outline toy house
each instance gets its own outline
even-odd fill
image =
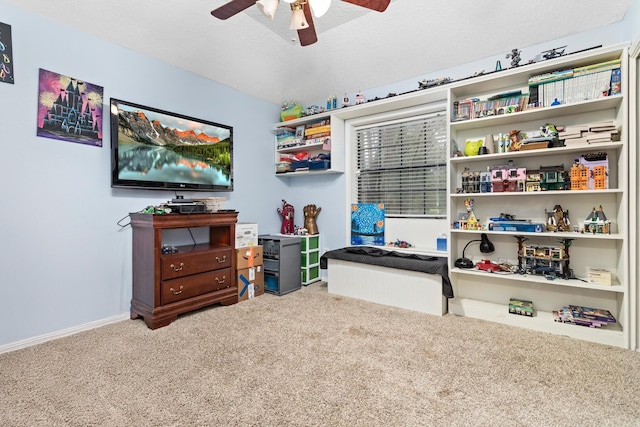
[[[482,171],[484,172],[480,172],[480,192],[483,193],[487,193],[492,191],[492,177],[490,172],[488,171]]]
[[[503,166],[495,166],[497,167],[492,167],[490,171],[491,175],[492,192],[504,192],[508,186],[507,177],[507,169]]]
[[[589,189],[589,171],[587,167],[583,164],[576,160],[576,162],[572,166],[570,170],[570,190],[585,190]]]
[[[578,160],[577,158],[571,169],[571,190],[602,189],[606,189],[609,187],[608,178],[608,158],[607,153],[601,152],[583,154]]]
[[[521,168],[510,168],[507,172],[508,190],[505,191],[516,192],[520,192],[524,191],[525,187],[526,179],[526,168],[519,167]]]
[[[560,205],[555,205],[551,211],[544,210],[547,216],[547,223],[546,227],[547,231],[553,231],[564,232],[570,230],[569,210],[563,210]]]
[[[480,171],[472,171],[466,168],[461,174],[462,188],[463,193],[480,193]]]
[[[542,191],[567,190],[570,184],[570,180],[568,175],[564,168],[563,164],[558,166],[540,166],[540,187]]]
[[[540,170],[527,170],[526,174],[525,187],[525,192],[533,192],[541,190],[540,185]]]
[[[598,210],[594,207],[591,213],[587,217],[583,223],[584,231],[585,233],[600,234],[610,234],[611,232],[610,220],[608,220],[601,205]]]

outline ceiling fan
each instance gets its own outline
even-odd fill
[[[318,18],[324,15],[330,6],[331,0],[281,0],[285,3],[289,4],[292,12],[290,24],[290,28],[298,31],[298,36],[301,46],[311,45],[317,41],[317,36],[312,15]],[[225,20],[256,4],[264,14],[273,20],[274,15],[280,0],[232,0],[211,12],[214,17]],[[379,12],[385,11],[391,0],[341,0],[346,2]]]

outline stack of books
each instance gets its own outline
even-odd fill
[[[559,139],[564,140],[566,146],[578,144],[587,144],[607,142],[620,141],[620,135],[619,130],[615,125],[614,120],[608,120],[600,122],[583,125],[568,126],[559,132]]]
[[[616,323],[616,318],[607,310],[573,305],[569,305],[557,310],[553,310],[553,315],[554,321],[558,322],[590,327],[594,328],[605,327],[610,323]]]
[[[530,96],[530,102],[536,106],[545,107],[560,104],[568,104],[595,99],[603,97],[621,94],[621,61],[617,59],[585,66],[531,76],[528,81]]]
[[[300,144],[300,139],[296,137],[296,129],[288,127],[280,127],[274,131],[276,136],[278,149],[286,148]]]
[[[616,141],[620,140],[619,130],[616,128],[613,120],[589,124],[589,128],[588,133],[585,135],[587,139],[587,143],[609,142]]]

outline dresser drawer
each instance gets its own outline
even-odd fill
[[[202,251],[191,253],[180,253],[163,255],[161,260],[162,270],[162,280],[166,280],[219,269],[231,267],[232,259],[232,254],[231,247],[227,249],[221,249]]]
[[[161,304],[166,304],[182,300],[223,289],[232,285],[233,281],[230,268],[218,270],[210,272],[201,273],[185,277],[164,281],[161,284]]]

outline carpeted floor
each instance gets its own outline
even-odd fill
[[[166,327],[151,332],[141,320],[128,320],[0,356],[0,424],[4,426],[449,426],[640,426],[640,353],[451,315],[436,317],[328,294],[326,284],[319,282],[282,297],[266,295],[228,307],[216,306],[183,316]]]

